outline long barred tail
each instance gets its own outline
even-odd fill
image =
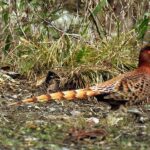
[[[52,100],[67,100],[82,99],[86,99],[84,98],[95,96],[99,94],[100,93],[96,91],[91,88],[91,89],[90,88],[86,89],[81,89],[75,90],[65,91],[48,94],[42,95],[39,96],[26,99],[25,99],[21,101],[9,104],[9,106],[15,105],[19,105],[27,103],[43,102],[46,102]]]

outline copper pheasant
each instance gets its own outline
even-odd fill
[[[97,84],[88,88],[66,91],[62,91],[54,93],[48,94],[43,95],[26,99],[25,99],[21,101],[10,104],[11,105],[27,103],[34,102],[40,102],[54,100],[69,100],[80,99],[84,99],[88,97],[93,97],[93,96],[97,97],[99,101],[104,101],[110,103],[116,103],[114,102],[121,103],[128,103],[133,105],[137,105],[143,103],[148,103],[150,102],[149,97],[150,99],[150,45],[147,45],[141,49],[139,57],[139,63],[137,69],[134,70],[118,76],[112,79],[102,83]]]

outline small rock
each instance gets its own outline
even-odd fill
[[[17,99],[19,97],[17,95],[13,95],[12,98]]]
[[[87,121],[89,123],[94,124],[98,124],[99,123],[99,119],[95,117],[90,117],[92,118],[88,118]]]
[[[72,116],[77,116],[81,115],[81,112],[74,110],[70,112]]]
[[[51,112],[55,112],[56,110],[56,108],[49,108],[50,113]]]

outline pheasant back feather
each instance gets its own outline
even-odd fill
[[[96,92],[97,90],[102,94],[106,94],[108,95],[104,96],[104,99],[111,99],[117,101],[126,101],[134,103],[132,104],[137,104],[144,100],[148,99],[150,96],[150,78],[149,74],[145,73],[140,73],[140,72],[136,70],[136,71],[129,72],[125,74],[124,74],[105,82],[92,87],[93,91],[95,90]]]

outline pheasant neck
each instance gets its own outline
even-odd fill
[[[140,72],[144,72],[149,74],[150,76],[150,65],[142,65],[138,67],[138,71]]]
[[[149,54],[150,51],[142,50],[140,53],[139,57],[139,61],[138,70],[142,72],[145,72],[150,74],[150,52]]]

